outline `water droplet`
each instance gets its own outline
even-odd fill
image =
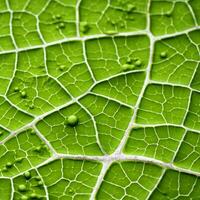
[[[26,92],[25,91],[21,91],[21,96],[22,98],[26,98],[27,96]]]
[[[131,59],[133,58],[128,57],[126,63],[131,64],[133,60]]]
[[[42,181],[38,181],[37,186],[42,186],[43,184],[43,182]]]
[[[88,23],[86,22],[81,22],[80,25],[80,31],[83,33],[87,33],[89,31],[90,27]]]
[[[11,162],[7,162],[6,165],[7,168],[11,168],[13,165]]]
[[[39,181],[41,180],[41,177],[39,176],[35,176],[35,179]]]
[[[34,129],[31,129],[30,133],[31,135],[35,135],[36,133]]]
[[[108,35],[113,35],[119,33],[115,30],[105,30],[104,33]]]
[[[127,7],[127,12],[131,12],[136,9],[136,6],[132,4],[128,4]]]
[[[30,179],[31,177],[31,173],[28,171],[27,170],[24,174],[24,176],[26,179]]]
[[[161,58],[166,58],[167,57],[167,53],[165,52],[161,52],[160,55]]]
[[[34,109],[34,105],[30,105],[29,107],[30,109]]]
[[[30,196],[31,199],[38,199],[38,195],[36,193],[32,193]]]
[[[24,195],[19,199],[24,200],[28,200],[28,196]]]
[[[136,68],[137,67],[140,67],[142,65],[142,61],[141,60],[137,60],[135,63]]]
[[[69,193],[74,193],[73,189],[69,189]]]
[[[121,67],[123,71],[129,70],[128,69],[129,65],[127,64],[123,64]]]
[[[22,184],[18,186],[18,190],[22,192],[26,191],[26,186],[23,184]]]
[[[7,172],[9,170],[5,167],[3,167],[2,172]]]
[[[64,29],[65,28],[65,24],[61,22],[59,25],[60,30],[61,29]]]
[[[14,89],[14,92],[18,92],[19,90],[18,86],[17,88],[16,86]]]
[[[57,19],[61,19],[61,15],[59,14],[58,14],[54,17]]]
[[[67,124],[71,126],[75,126],[78,122],[78,119],[76,115],[70,115],[67,119]]]
[[[123,64],[122,67],[123,72],[124,71],[131,70],[135,68],[135,65],[131,64]]]
[[[63,71],[65,69],[65,65],[60,65],[59,68],[60,71]]]
[[[23,159],[24,158],[18,158],[15,160],[17,163],[21,163]]]
[[[41,146],[38,146],[37,148],[36,146],[34,150],[37,152],[41,152]]]

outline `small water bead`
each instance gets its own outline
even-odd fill
[[[3,135],[3,131],[0,131],[0,136],[2,136]]]
[[[35,135],[36,133],[34,129],[31,129],[30,133],[31,135]]]
[[[60,71],[63,71],[65,69],[65,65],[60,65],[59,68]]]
[[[22,192],[26,191],[26,186],[23,184],[22,184],[18,186],[18,190]]]
[[[38,181],[37,186],[42,186],[43,184],[43,182],[42,181]]]
[[[71,126],[75,126],[78,122],[78,117],[75,115],[70,115],[67,119],[66,123]]]
[[[88,23],[86,22],[81,22],[80,25],[80,31],[83,33],[87,33],[89,31],[90,27]]]
[[[64,23],[60,23],[59,26],[59,28],[63,29],[64,27],[65,29],[65,24]]]
[[[57,19],[61,19],[61,15],[59,14],[58,14],[54,17]]]
[[[57,20],[61,19],[63,17],[59,14],[55,15],[53,15],[52,18],[54,21]]]
[[[6,165],[7,168],[11,168],[13,165],[11,162],[7,162]]]
[[[7,172],[8,171],[7,167],[3,167],[2,172]]]
[[[31,177],[31,173],[28,171],[24,173],[24,177],[27,179],[30,179]]]
[[[31,110],[34,109],[34,105],[30,105],[29,107]]]
[[[19,199],[24,200],[28,200],[28,196],[24,195]]]
[[[131,64],[123,64],[122,67],[123,72],[124,71],[131,70],[135,68],[135,65]]]
[[[69,189],[69,193],[74,193],[74,190],[73,189]]]
[[[39,197],[36,193],[32,193],[30,196],[31,199],[38,199]]]
[[[17,163],[21,163],[23,159],[24,158],[18,158],[15,160]]]
[[[104,33],[108,35],[113,35],[119,33],[115,30],[105,30]]]
[[[128,64],[123,64],[121,67],[123,71],[129,70],[128,69]]]
[[[41,152],[42,148],[43,147],[39,146],[37,148],[36,146],[34,150],[37,152]]]
[[[166,58],[167,57],[167,53],[165,52],[161,52],[160,55],[161,58]]]
[[[133,60],[131,59],[133,58],[128,57],[126,61],[126,63],[131,64]]]
[[[36,176],[35,179],[39,181],[41,180],[41,177],[40,176]]]
[[[27,97],[27,93],[25,91],[21,91],[21,96],[22,98],[26,98]]]
[[[132,4],[128,4],[127,7],[127,12],[131,12],[136,9],[136,6]]]
[[[136,68],[137,67],[140,67],[142,65],[142,61],[141,60],[137,60],[135,63]]]
[[[19,87],[15,87],[14,90],[14,92],[18,92],[19,91]]]

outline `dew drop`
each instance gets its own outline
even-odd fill
[[[69,193],[74,193],[73,189],[69,189]]]
[[[34,109],[34,105],[30,105],[29,107],[31,110]]]
[[[31,177],[31,173],[28,171],[27,170],[24,174],[24,176],[26,179],[30,179]]]
[[[2,172],[7,172],[9,170],[5,167],[3,167]]]
[[[128,66],[130,65],[127,64],[123,64],[121,67],[123,71],[124,71],[128,70]]]
[[[136,9],[136,6],[132,4],[128,4],[127,7],[127,12],[131,12]]]
[[[135,68],[135,65],[131,64],[123,64],[122,67],[123,72],[124,71],[131,70]]]
[[[88,23],[86,22],[81,22],[80,25],[80,31],[83,33],[87,33],[89,31],[90,27]]]
[[[16,86],[14,89],[14,92],[18,92],[19,90],[18,86],[17,88]]]
[[[28,200],[28,196],[24,195],[19,199],[24,200]]]
[[[60,23],[59,26],[60,29],[64,29],[65,28],[65,24],[64,23]]]
[[[26,186],[23,184],[22,184],[18,186],[18,190],[22,192],[26,191]]]
[[[37,148],[36,146],[34,150],[37,152],[41,152],[41,146],[38,146]]]
[[[166,58],[167,57],[167,53],[165,52],[161,52],[160,55],[161,58]]]
[[[37,186],[42,186],[43,184],[43,182],[42,181],[38,181]]]
[[[17,163],[21,163],[23,159],[24,158],[18,158],[15,160]]]
[[[31,135],[35,135],[36,134],[34,129],[31,129],[30,133]]]
[[[61,15],[59,14],[58,14],[54,17],[57,19],[61,19]]]
[[[126,63],[131,64],[133,60],[131,59],[133,58],[128,57],[126,61]]]
[[[107,30],[103,32],[108,35],[113,35],[119,33],[115,30]]]
[[[65,69],[65,65],[60,65],[59,68],[60,71],[63,71]]]
[[[142,65],[142,61],[141,60],[137,60],[135,63],[136,68],[137,67],[140,67]]]
[[[41,180],[40,176],[35,176],[35,179],[39,181]]]
[[[25,91],[21,91],[21,96],[22,98],[26,98],[27,96],[26,92]]]
[[[75,126],[78,122],[78,119],[76,115],[70,115],[67,119],[67,124],[71,126]]]
[[[7,162],[6,165],[7,168],[11,168],[13,165],[11,162]]]
[[[32,193],[30,196],[31,199],[38,199],[38,195],[36,193]]]

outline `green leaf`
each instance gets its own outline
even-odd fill
[[[200,200],[200,36],[200,0],[93,0],[0,0],[0,200],[128,200]]]

